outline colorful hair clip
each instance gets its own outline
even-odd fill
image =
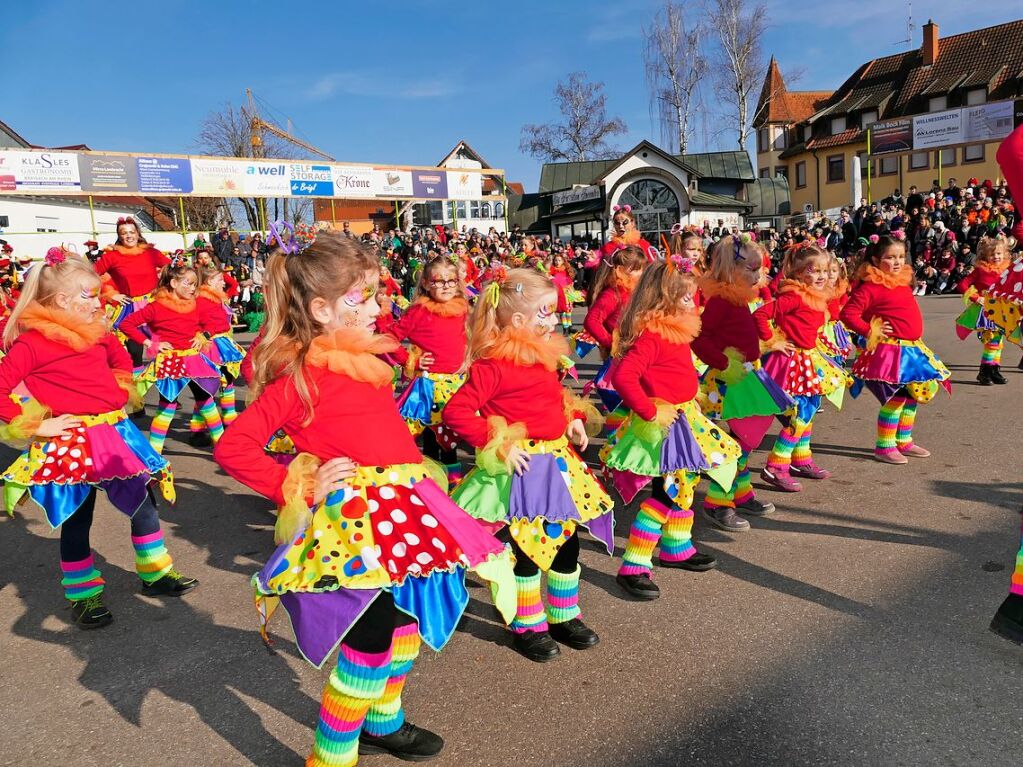
[[[499,304],[501,285],[500,279],[495,277],[495,278],[487,284],[483,294],[484,300],[496,309]]]
[[[686,257],[679,255],[668,255],[667,262],[669,269],[673,269],[683,273],[692,273],[697,263],[697,259],[690,257]]]
[[[175,254],[170,260],[170,266],[175,269],[184,267],[188,266],[187,260],[183,254]]]
[[[48,250],[44,258],[44,264],[50,267],[54,267],[66,261],[67,255],[66,251],[62,248],[58,247],[51,247]]]
[[[669,233],[673,236],[681,234],[684,228],[683,224],[681,222],[673,224]]]
[[[125,224],[130,224],[136,226],[137,229],[138,227],[136,220],[131,216],[127,216],[125,217],[118,217],[116,225],[119,226]]]
[[[623,212],[631,214],[631,205],[625,204],[627,205],[617,205],[613,206],[612,211],[614,213]]]

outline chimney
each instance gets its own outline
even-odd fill
[[[927,23],[923,26],[923,43],[922,48],[923,66],[931,66],[936,62],[939,52],[939,28],[930,18]]]

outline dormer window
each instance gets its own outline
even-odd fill
[[[870,110],[862,113],[861,118],[861,128],[867,128],[871,123],[877,122],[879,115],[877,110]]]
[[[966,92],[966,105],[969,106],[982,104],[986,103],[987,97],[987,88],[974,88]]]
[[[845,116],[833,117],[831,120],[831,135],[836,135],[845,131],[847,124],[847,120]]]
[[[941,96],[931,97],[928,101],[928,112],[936,112],[944,110],[947,108],[947,96],[943,95]]]

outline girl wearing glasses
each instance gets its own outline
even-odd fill
[[[461,480],[462,471],[457,455],[457,438],[442,423],[443,408],[466,379],[462,371],[467,345],[466,324],[468,313],[468,303],[456,264],[449,258],[441,256],[433,259],[422,270],[419,287],[419,296],[398,321],[385,325],[385,331],[399,342],[410,341],[413,348],[408,355],[400,355],[409,376],[415,378],[400,399],[400,411],[414,437],[423,434],[423,454],[443,463],[448,473],[449,484],[452,488]]]

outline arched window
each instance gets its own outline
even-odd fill
[[[491,207],[489,202],[483,202],[481,206],[481,218],[486,219],[491,218]]]
[[[504,214],[504,202],[496,202],[494,205],[494,218],[503,218]]]
[[[663,182],[653,179],[641,179],[628,185],[621,195],[618,201],[619,206],[629,205],[636,217],[637,227],[645,239],[656,246],[660,241],[661,235],[669,236],[671,227],[680,221],[681,207],[677,196],[673,190]]]

